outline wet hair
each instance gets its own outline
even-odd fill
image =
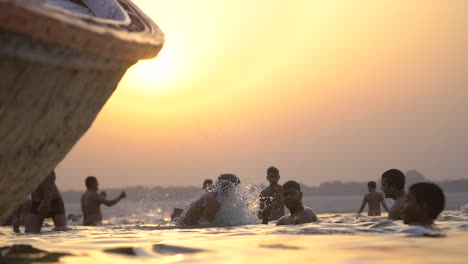
[[[216,184],[220,190],[225,192],[229,190],[232,187],[234,187],[240,184],[240,180],[236,175],[232,174],[222,174],[217,178],[217,182]]]
[[[267,169],[267,174],[274,173],[279,174],[279,171],[276,167],[272,166]]]
[[[445,205],[445,197],[443,191],[440,187],[433,183],[421,182],[422,183],[417,183],[410,186],[409,190],[415,198],[418,203],[426,203],[428,207],[428,214],[432,219],[436,219],[439,215],[444,209]]]
[[[299,183],[295,181],[288,181],[284,183],[282,187],[284,189],[294,189],[300,191],[301,191],[301,187]]]
[[[376,182],[374,181],[369,181],[368,183],[368,187],[374,189],[376,189]]]
[[[388,170],[383,173],[381,178],[386,180],[387,184],[391,186],[393,186],[399,190],[403,190],[404,189],[405,181],[405,176],[400,170],[396,169],[391,169],[389,170]]]
[[[85,180],[85,184],[87,188],[90,188],[92,184],[97,182],[97,178],[93,176],[88,176]]]

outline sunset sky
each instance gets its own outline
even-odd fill
[[[468,5],[465,0],[419,1],[285,0],[133,0],[165,31],[166,44],[156,59],[139,62],[128,71],[90,129],[57,167],[58,185],[63,189],[83,189],[85,176],[97,175],[102,187],[147,186],[200,186],[205,178],[215,178],[221,173],[235,173],[246,183],[266,183],[265,171],[268,166],[278,166],[283,181],[294,179],[308,185],[315,185],[328,180],[369,180],[378,178],[388,168],[417,169],[431,179],[468,178]]]

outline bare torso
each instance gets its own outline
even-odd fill
[[[177,221],[178,224],[189,225],[189,226],[198,224],[200,220],[204,219],[208,221],[213,221],[216,214],[220,209],[221,205],[217,198],[217,192],[208,192],[205,193],[188,207]]]
[[[281,185],[277,185],[273,187],[270,186],[261,192],[260,197],[260,206],[259,218],[262,219],[262,210],[267,207],[271,210],[270,212],[269,221],[276,220],[280,218],[285,215],[283,198]]]
[[[101,195],[95,191],[92,191],[88,190],[82,195],[81,200],[81,205],[83,216],[83,223],[86,225],[94,225],[100,223],[102,220],[102,215],[100,207],[101,205],[101,200],[105,197],[101,197]]]
[[[368,206],[368,215],[371,216],[380,216],[381,214],[380,205],[384,199],[384,197],[382,193],[374,191],[371,191],[365,195],[365,199],[367,200]]]
[[[285,216],[284,216],[278,220],[277,225],[294,225],[308,223],[318,221],[318,217],[316,215],[310,208],[304,206],[304,210],[295,214],[289,214]]]

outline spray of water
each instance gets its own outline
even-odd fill
[[[251,224],[258,223],[259,221],[257,216],[258,210],[258,199],[260,191],[258,187],[253,185],[239,185],[231,191],[227,196],[221,198],[222,205],[220,210],[216,216],[213,224],[217,226],[229,226]]]

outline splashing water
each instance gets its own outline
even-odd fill
[[[258,199],[260,192],[259,187],[252,185],[241,185],[236,188],[233,191],[228,197],[221,198],[222,204],[221,209],[217,214],[213,223],[217,226],[230,226],[250,224],[258,223],[257,213],[258,211]]]

